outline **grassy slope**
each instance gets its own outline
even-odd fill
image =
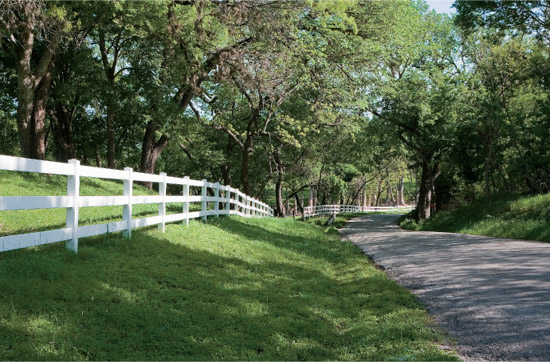
[[[0,171],[0,196],[61,196],[67,194],[66,185],[67,177],[54,175]],[[64,228],[66,220],[66,213],[64,209],[50,209],[42,210],[0,211],[0,236],[21,233]],[[79,208],[79,226],[97,224],[122,220],[122,206],[110,206],[106,207],[93,207]],[[84,196],[107,196],[123,194],[123,182],[103,180],[94,178],[81,178],[80,194]],[[156,204],[133,205],[133,218],[153,216],[158,214],[158,208]],[[133,195],[154,195],[158,192],[134,184]],[[168,204],[166,213],[180,213],[182,208],[181,204]],[[190,208],[193,210],[201,206],[193,203]]]
[[[484,200],[450,211],[439,212],[431,219],[419,225],[406,220],[402,221],[402,226],[409,229],[443,231],[502,237],[550,242],[550,194],[530,196],[496,200]]]
[[[116,234],[80,240],[79,253],[75,255],[65,249],[62,243],[0,254],[0,360],[303,360],[452,359],[457,357],[440,350],[437,343],[441,337],[431,324],[430,318],[415,297],[392,281],[367,261],[357,248],[340,240],[334,228],[326,229],[314,224],[319,220],[304,223],[287,219],[262,219],[221,218],[205,223],[192,221],[188,228],[177,224],[168,225],[166,234],[160,234],[155,228],[135,230],[130,241]],[[113,185],[101,182],[100,186],[87,185],[93,193],[106,194]],[[27,221],[17,226],[21,220],[7,218],[9,230],[28,229]],[[26,178],[26,183],[3,188],[3,192],[33,185],[33,178]],[[117,217],[109,208],[94,216],[99,219]],[[41,187],[42,195],[58,191],[53,183]],[[48,212],[55,216],[54,210],[43,210],[42,219],[32,221],[48,221]],[[0,214],[0,222],[6,222],[5,214]],[[340,226],[344,219],[339,218],[335,224]]]

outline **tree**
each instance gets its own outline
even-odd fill
[[[480,28],[493,28],[504,32],[510,29],[517,34],[522,34],[529,33],[547,41],[550,39],[550,14],[548,1],[522,1],[493,0],[489,1],[455,1],[454,6],[457,10],[457,15],[455,19],[456,24],[468,33]]]
[[[421,177],[417,210],[418,218],[422,220],[430,217],[435,205],[435,182],[442,172],[441,165],[442,158],[449,151],[450,141],[448,137],[456,123],[454,100],[459,93],[460,79],[454,58],[457,42],[450,21],[432,13],[426,13],[421,11],[405,13],[408,24],[412,24],[412,28],[407,28],[406,45],[398,50],[391,44],[381,73],[378,80],[382,91],[374,102],[370,112],[393,127],[401,141],[414,152],[416,162],[421,169]],[[397,37],[399,42],[404,38]]]
[[[0,30],[2,35],[2,47],[5,52],[14,58],[17,75],[17,124],[21,154],[25,157],[44,159],[46,151],[46,109],[49,96],[53,70],[59,45],[72,27],[65,5],[58,3],[35,1],[3,0],[0,4],[2,8],[0,15],[2,26]]]

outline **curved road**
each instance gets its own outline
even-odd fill
[[[415,232],[402,230],[395,224],[400,215],[367,215],[349,221],[343,228],[341,232],[388,272],[393,279],[416,294],[426,305],[441,327],[446,330],[454,341],[458,352],[466,360],[527,360],[550,361],[550,244],[471,235],[433,232]]]

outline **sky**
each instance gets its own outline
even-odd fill
[[[454,0],[426,0],[427,4],[429,5],[431,10],[432,9],[437,12],[450,14],[454,14],[457,10],[451,7],[454,2]]]

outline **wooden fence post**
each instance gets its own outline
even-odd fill
[[[206,212],[207,210],[207,200],[206,202],[207,192],[206,179],[201,180],[203,184],[202,189],[202,198],[203,200],[201,204],[201,210],[203,213],[202,219],[205,221],[207,220]]]
[[[131,238],[132,228],[132,209],[133,187],[133,170],[130,166],[123,169],[128,173],[128,179],[124,180],[123,187],[123,195],[127,197],[127,203],[123,207],[123,220],[126,221],[126,229],[123,235],[127,238]]]
[[[226,201],[226,207],[227,215],[230,216],[231,208],[231,187],[228,185],[226,185],[226,195],[225,193]]]
[[[164,233],[165,231],[165,226],[166,204],[166,174],[167,173],[163,172],[159,174],[162,176],[162,180],[159,184],[159,194],[162,198],[162,202],[158,204],[159,212],[159,216],[161,216],[161,222],[158,227],[160,231]]]
[[[220,188],[220,184],[217,182],[216,181],[214,188],[214,193],[216,200],[214,206],[215,214],[216,218],[219,218],[219,210]]]
[[[185,199],[185,201],[183,205],[183,213],[186,214],[185,217],[185,225],[188,226],[189,224],[189,177],[185,175],[184,180],[183,191],[183,195]]]
[[[241,194],[239,197],[240,197],[241,208],[240,209],[241,215],[242,213],[244,217],[246,214],[246,204],[245,206],[246,201],[245,196]]]
[[[241,211],[240,209],[241,215],[242,213],[244,217],[246,213],[245,203],[246,201],[244,196],[242,195],[239,196],[241,205]]]
[[[79,198],[80,176],[79,174],[80,160],[72,159],[67,162],[75,167],[73,174],[68,176],[67,191],[67,195],[72,197],[72,207],[66,209],[66,227],[72,229],[72,239],[67,241],[66,247],[76,253],[78,250],[78,229],[79,207]]]

